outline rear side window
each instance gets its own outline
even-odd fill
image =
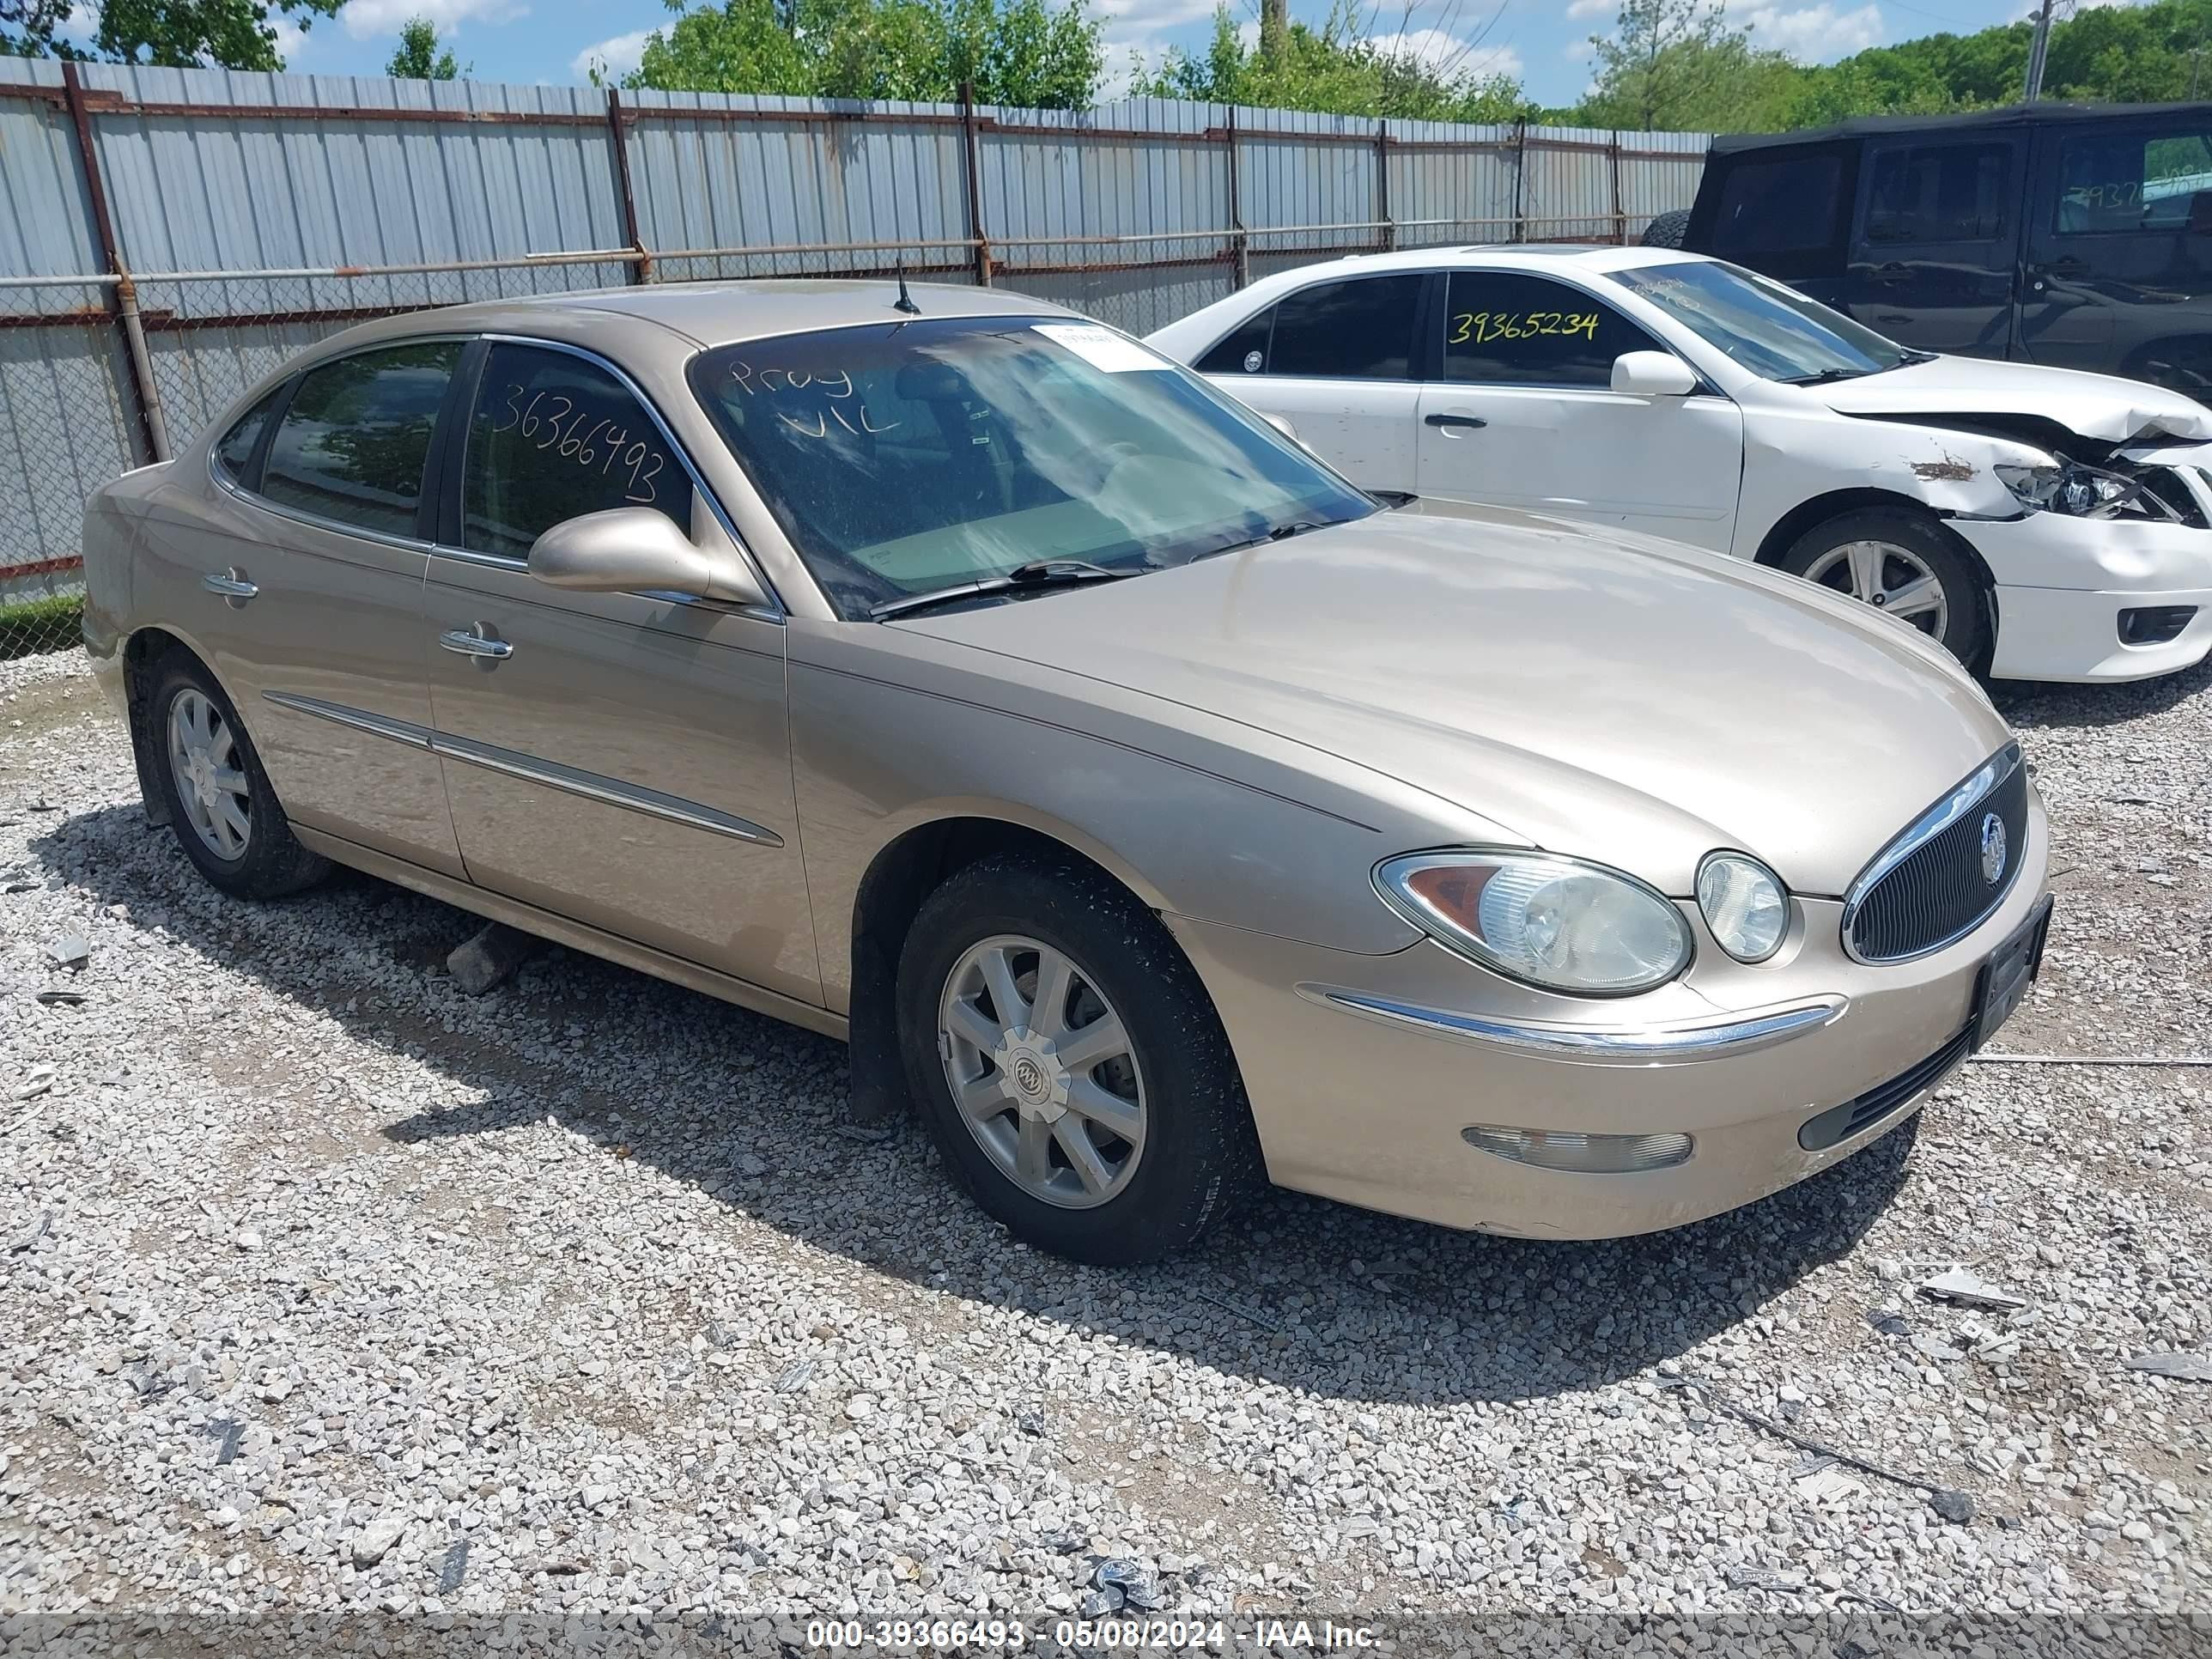
[[[1610,386],[1612,362],[1626,351],[1662,349],[1645,331],[1579,289],[1546,278],[1513,273],[1461,270],[1451,273],[1443,328],[1443,378],[1460,382],[1601,388]]]
[[[254,453],[274,410],[283,398],[288,383],[284,383],[263,398],[228,431],[215,447],[215,458],[219,470],[230,480],[249,489],[255,483],[249,471]]]
[[[1358,278],[1318,284],[1287,296],[1276,306],[1264,373],[1274,375],[1354,379],[1400,380],[1411,378],[1414,325],[1423,277],[1417,274]]]
[[[656,508],[690,534],[690,483],[643,406],[628,388],[599,366],[565,352],[501,343],[493,347],[485,362],[470,422],[463,471],[463,544],[472,550],[524,559],[538,535],[556,523],[593,512],[637,506]]]
[[[1735,161],[1729,165],[1710,239],[1711,252],[1719,257],[1764,270],[1776,255],[1810,255],[1828,248],[1836,240],[1843,177],[1843,157],[1832,149],[1804,155]]]
[[[1263,372],[1276,308],[1270,307],[1244,322],[1200,358],[1195,366],[1200,373],[1209,374],[1256,374]]]
[[[2166,126],[2068,133],[2059,147],[2060,186],[2053,227],[2058,234],[2176,233],[2197,222],[2212,227],[2212,202],[2200,214],[2193,207],[2198,195],[2212,191],[2212,124],[2194,121]]]
[[[1913,145],[1880,150],[1872,158],[1863,240],[1869,245],[1921,245],[1994,240],[2002,234],[2013,146],[2005,143]]]
[[[271,441],[259,493],[270,501],[351,526],[385,534],[413,536],[436,415],[462,349],[458,340],[411,343],[363,352],[314,368],[302,378]]]

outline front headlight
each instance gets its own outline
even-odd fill
[[[1543,988],[1584,995],[1618,995],[1648,990],[1675,976],[1691,962],[1692,939],[1682,916],[1672,902],[1636,878],[1598,865],[1542,853],[1470,850],[1409,854],[1386,861],[1375,872],[1378,890],[1392,907],[1431,937],[1503,975]]]
[[[1998,463],[1991,470],[2019,501],[2032,510],[2045,510],[2087,518],[2111,517],[2140,501],[2143,491],[2138,483],[2117,474],[2071,461],[2047,466]]]
[[[1717,851],[1707,855],[1699,866],[1696,885],[1698,906],[1716,940],[1731,956],[1748,964],[1765,961],[1778,949],[1788,929],[1790,913],[1786,894],[1778,879],[1761,864],[1743,854]]]

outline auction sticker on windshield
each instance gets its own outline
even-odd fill
[[[1035,331],[1078,355],[1104,373],[1170,369],[1173,364],[1138,343],[1098,325],[1046,324],[1035,325]]]

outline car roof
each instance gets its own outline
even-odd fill
[[[2212,102],[2122,105],[2040,101],[2032,105],[2014,105],[1960,114],[1911,116],[1904,115],[1857,117],[1825,128],[1789,132],[1717,136],[1711,143],[1711,154],[1723,155],[1889,135],[2005,128],[2031,125],[2124,120],[2132,118],[2187,113],[2212,122]]]
[[[634,330],[704,348],[772,336],[905,319],[894,307],[900,292],[896,280],[808,278],[647,284],[487,301],[400,314],[358,325],[325,341],[316,356],[330,356],[327,348],[354,349],[384,338],[451,332],[547,333],[565,339]],[[912,283],[908,292],[922,317],[1076,316],[1064,307],[1009,290],[952,284]]]
[[[1273,292],[1336,276],[1459,268],[1478,268],[1554,273],[1563,267],[1603,273],[1662,263],[1709,262],[1709,256],[1669,249],[1590,244],[1528,244],[1500,243],[1428,246],[1381,254],[1358,255],[1297,267],[1269,276],[1245,292],[1261,289]]]

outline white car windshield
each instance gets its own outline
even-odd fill
[[[1931,357],[1898,344],[1793,289],[1722,262],[1685,260],[1632,268],[1610,273],[1613,281],[1662,309],[1742,367],[1768,380],[1810,385],[1875,374]]]
[[[904,320],[768,338],[716,349],[693,360],[690,385],[802,559],[845,616],[887,616],[963,593],[1008,597],[1077,580],[1130,575],[1374,512],[1376,505],[1260,420],[1176,365],[1121,335],[1070,317],[1034,316]]]

